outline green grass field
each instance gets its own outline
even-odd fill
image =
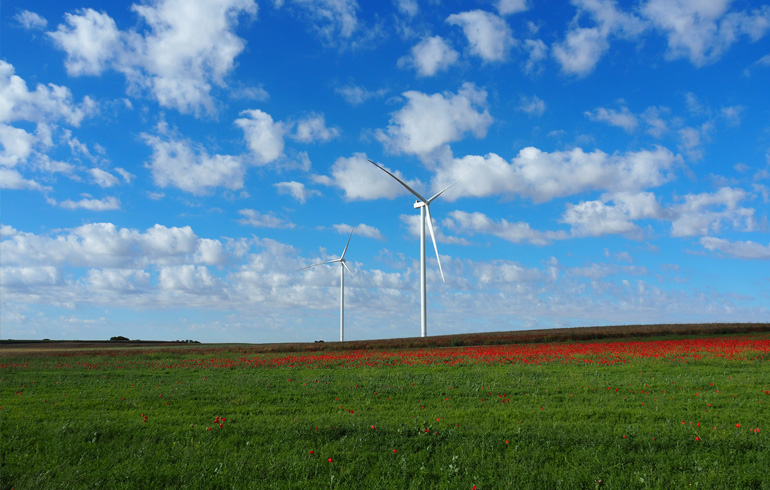
[[[658,357],[609,353],[585,353],[581,343],[532,345],[522,359],[494,357],[495,363],[485,360],[485,351],[441,350],[376,353],[316,353],[311,357],[254,354],[244,350],[208,350],[204,347],[157,350],[105,350],[100,353],[74,352],[4,353],[0,361],[0,489],[109,488],[352,488],[356,489],[643,488],[770,488],[770,373],[767,351],[750,350],[727,356],[714,352],[662,350]],[[749,336],[769,344],[767,333]]]

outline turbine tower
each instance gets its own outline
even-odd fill
[[[347,265],[345,259],[345,255],[357,223],[357,219],[352,229],[345,247],[340,257],[340,258],[320,263],[315,264],[299,269],[299,271],[322,265],[336,263],[340,263],[340,342],[344,341],[344,270],[347,269],[351,274],[353,274]]]
[[[420,247],[421,279],[421,336],[426,338],[427,334],[426,275],[425,229],[426,215],[429,230],[432,240],[441,276],[443,283],[445,281],[438,251],[429,207],[431,203],[449,188],[465,176],[468,172],[428,199],[424,198],[391,172],[371,160],[368,161],[389,175],[397,181],[417,198],[413,208],[420,208],[420,236],[421,240]]]

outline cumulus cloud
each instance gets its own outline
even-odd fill
[[[256,15],[257,5],[251,0],[240,0],[189,2],[181,0],[157,0],[144,4],[136,4],[131,7],[145,23],[147,30],[119,31],[115,22],[108,14],[85,8],[65,15],[65,22],[48,34],[56,45],[66,53],[65,67],[71,76],[98,75],[108,69],[113,69],[125,75],[130,92],[148,93],[162,106],[176,109],[184,113],[213,114],[217,111],[210,93],[214,85],[224,87],[224,79],[234,66],[234,60],[245,47],[245,42],[233,33],[240,14]]]
[[[242,209],[237,212],[244,217],[236,221],[240,224],[257,227],[278,228],[295,228],[294,224],[283,219],[271,212],[265,213],[252,209]]]
[[[610,46],[606,37],[598,28],[578,28],[569,31],[564,42],[557,44],[553,46],[553,53],[565,73],[581,76],[584,76],[592,72],[601,57]]]
[[[708,236],[700,238],[700,243],[706,250],[720,252],[730,257],[743,259],[766,260],[770,259],[770,244],[764,245],[751,241],[734,241]]]
[[[95,183],[101,187],[112,187],[119,184],[119,180],[113,175],[101,169],[97,168],[92,168],[88,170],[90,174]]]
[[[471,53],[480,57],[486,62],[504,61],[510,48],[516,44],[510,28],[504,19],[492,13],[480,10],[474,10],[457,14],[450,15],[447,19],[448,24],[461,27],[469,43]]]
[[[424,37],[419,43],[412,48],[410,55],[399,60],[399,66],[412,65],[420,76],[432,76],[439,72],[447,69],[457,61],[459,55],[442,37],[438,36]]]
[[[356,0],[276,0],[274,3],[277,9],[287,4],[298,11],[327,43],[345,45],[357,31],[359,26],[359,20],[357,15],[358,5]]]
[[[357,85],[346,85],[335,89],[336,93],[340,94],[350,105],[360,105],[373,98],[382,98],[388,91],[384,89],[373,91]]]
[[[498,237],[513,243],[526,243],[541,246],[546,245],[555,240],[561,240],[567,238],[567,234],[562,231],[541,231],[532,229],[527,222],[511,222],[505,219],[495,220],[484,214],[479,212],[470,213],[462,211],[454,211],[449,214],[449,218],[443,221],[446,226],[459,233],[474,234],[486,234]]]
[[[121,205],[120,200],[112,196],[101,199],[97,199],[86,196],[79,200],[75,201],[69,199],[57,203],[57,202],[49,197],[48,202],[68,210],[74,210],[83,209],[91,211],[107,211],[120,209]]]
[[[644,21],[634,15],[623,12],[617,9],[614,0],[577,0],[574,2],[580,14],[587,14],[595,25],[591,27],[582,27],[576,23],[567,32],[565,40],[553,46],[553,55],[561,65],[562,71],[568,74],[580,76],[585,76],[592,72],[603,55],[609,48],[610,44],[609,40],[613,37],[632,39],[636,37],[644,31],[645,27]]]
[[[379,240],[384,240],[385,238],[377,228],[363,223],[358,223],[355,227],[355,235],[362,236]],[[336,224],[332,227],[339,233],[345,235],[349,234],[353,228],[351,225],[345,224]]]
[[[517,13],[525,11],[529,8],[527,0],[498,0],[496,3],[498,11],[500,15],[508,15]]]
[[[127,228],[119,228],[111,223],[93,223],[70,229],[60,230],[51,235],[39,235],[19,231],[9,227],[3,227],[3,259],[5,264],[17,266],[61,266],[107,268],[139,269],[151,264],[169,264],[195,261],[196,256],[211,256],[211,252],[203,253],[203,249],[210,250],[212,245],[197,236],[189,226],[181,227],[168,227],[161,225],[156,225],[144,231]]]
[[[596,121],[605,122],[613,126],[619,127],[630,133],[634,132],[638,125],[638,121],[635,115],[630,112],[628,108],[624,106],[619,111],[602,107],[597,108],[592,111],[586,111],[585,114],[590,120]]]
[[[47,20],[38,14],[34,12],[27,10],[22,10],[13,17],[20,25],[26,29],[34,29],[41,30],[47,28]]]
[[[321,195],[320,191],[309,189],[302,183],[294,181],[287,182],[280,182],[273,185],[281,195],[290,195],[299,202],[303,204],[307,201],[307,199],[313,196]]]
[[[650,192],[633,193],[629,192],[604,194],[601,200],[591,201],[584,201],[577,204],[568,204],[561,221],[571,226],[571,235],[580,237],[589,236],[600,236],[610,234],[622,234],[631,238],[642,238],[642,230],[632,221],[640,219],[658,219],[663,218],[663,210],[655,195]]]
[[[51,187],[41,185],[41,184],[33,180],[24,178],[19,172],[13,169],[3,168],[0,167],[0,188],[5,189],[25,189],[41,191],[52,191]]]
[[[393,198],[408,192],[395,180],[371,164],[365,154],[357,153],[350,157],[339,157],[332,166],[331,176],[316,177],[316,181],[323,184],[338,187],[344,192],[346,200],[367,200],[383,198]],[[413,188],[423,186],[420,182],[406,179],[400,172],[388,169]]]
[[[274,122],[272,117],[268,114],[260,110],[254,110],[241,111],[241,118],[236,119],[235,124],[239,126],[244,132],[244,136],[249,148],[256,158],[258,164],[263,165],[275,161],[283,155],[284,147],[284,136],[288,129],[285,124],[278,122]]]
[[[379,130],[376,134],[378,139],[393,153],[404,153],[425,156],[447,144],[462,139],[466,133],[471,133],[479,138],[484,137],[493,120],[487,109],[487,92],[469,83],[465,83],[456,94],[450,92],[438,93],[430,95],[415,91],[408,91],[403,94],[407,102],[404,107],[392,115],[387,131]]]
[[[541,62],[548,57],[548,47],[542,40],[536,39],[528,39],[524,41],[524,48],[529,54],[528,58],[524,65],[525,73],[536,73],[540,70],[542,70]]]
[[[202,148],[189,141],[168,135],[160,136],[142,133],[142,138],[152,149],[152,155],[148,164],[152,174],[154,183],[160,187],[175,187],[196,195],[204,195],[210,193],[214,188],[221,187],[236,190],[243,188],[245,166],[240,156],[216,154],[211,156]]]
[[[305,143],[309,143],[317,141],[325,142],[330,140],[339,136],[340,129],[332,127],[330,128],[326,126],[325,117],[321,114],[314,113],[300,120],[296,124],[296,128],[291,137],[298,141]]]
[[[735,228],[744,231],[752,231],[755,227],[754,214],[755,210],[740,206],[739,203],[749,198],[745,190],[728,187],[723,187],[713,193],[686,194],[682,199],[681,203],[672,206],[671,211],[672,216],[671,235],[675,237],[694,236],[703,236],[720,231],[724,223],[730,224]]]
[[[88,75],[99,75],[107,68],[108,64],[123,47],[121,46],[120,33],[114,20],[105,13],[88,8],[65,14],[65,24],[60,24],[56,30],[48,34],[58,47],[67,53],[65,64],[68,74],[73,76]]]
[[[75,103],[71,92],[69,88],[53,84],[44,85],[39,83],[31,92],[22,78],[16,75],[14,66],[0,59],[0,124],[6,124],[18,121],[24,121],[36,123],[43,121],[63,121],[72,126],[78,127],[83,119],[96,111],[96,103],[86,95],[80,103]]]
[[[650,20],[655,27],[666,35],[668,44],[667,59],[685,58],[698,67],[712,63],[721,58],[728,49],[743,36],[747,37],[752,41],[756,41],[763,37],[770,28],[770,7],[764,5],[751,11],[728,12],[730,2],[726,0],[707,2],[693,2],[685,0],[651,0],[642,6],[641,12]]]
[[[519,110],[528,114],[536,116],[542,116],[546,109],[546,105],[543,100],[536,96],[526,97],[528,96],[521,96],[520,101]]]
[[[492,195],[519,196],[529,198],[538,203],[591,190],[614,191],[636,191],[661,185],[671,179],[673,167],[681,161],[681,157],[662,147],[634,152],[608,154],[600,150],[586,152],[579,148],[566,151],[545,152],[533,147],[528,147],[521,150],[517,156],[509,163],[497,154],[483,156],[471,155],[445,162],[437,173],[434,186],[441,188],[470,171],[469,175],[445,194],[445,199],[452,200],[464,196],[484,197]]]

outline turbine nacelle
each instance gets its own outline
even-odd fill
[[[425,202],[417,200],[413,205],[415,209],[419,209],[419,208],[428,206],[429,205]]]

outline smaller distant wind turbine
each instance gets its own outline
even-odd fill
[[[436,256],[441,277],[443,283],[445,281],[438,251],[429,207],[431,203],[448,189],[470,172],[467,172],[427,200],[395,175],[380,165],[371,160],[368,161],[392,177],[418,199],[414,204],[415,209],[420,208],[420,234],[421,240],[420,249],[421,271],[421,337],[427,337],[427,331],[426,276],[426,261],[425,230],[426,220],[428,226]]]
[[[352,271],[348,267],[345,260],[345,255],[357,223],[357,219],[351,230],[348,240],[340,258],[320,263],[315,264],[299,269],[299,271],[322,265],[337,263],[340,263],[340,342],[344,341],[344,270],[346,269],[353,275]]]

